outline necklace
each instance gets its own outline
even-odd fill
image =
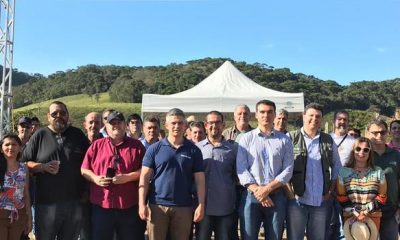
[[[369,167],[355,167],[353,168],[356,173],[361,175],[365,175],[366,173],[367,171],[368,173]]]

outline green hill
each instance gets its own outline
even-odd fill
[[[141,109],[141,103],[121,103],[111,102],[110,98],[108,93],[101,93],[99,96],[99,100],[98,102],[93,98],[85,94],[82,94],[58,98],[29,105],[19,108],[13,110],[13,118],[15,123],[19,117],[24,116],[37,116],[41,121],[44,125],[47,121],[47,117],[48,107],[51,102],[57,100],[64,102],[67,106],[70,113],[71,120],[74,126],[81,127],[83,121],[86,114],[93,111],[97,112],[101,112],[105,109],[110,108],[120,111],[126,116],[132,113],[140,113]]]

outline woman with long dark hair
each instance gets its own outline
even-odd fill
[[[17,135],[11,134],[7,134],[0,141],[1,148],[0,161],[0,238],[6,240],[19,240],[23,232],[28,233],[32,230],[32,218],[29,193],[29,174],[26,166],[18,161],[20,156],[20,152],[22,144]]]

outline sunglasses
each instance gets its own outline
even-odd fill
[[[358,152],[363,151],[365,153],[369,153],[370,152],[370,148],[366,148],[356,147],[355,150],[356,153],[360,153]]]
[[[68,114],[67,113],[66,111],[57,111],[59,112],[54,112],[49,115],[53,118],[56,118],[57,116],[64,117]]]
[[[400,127],[394,126],[390,129],[393,130],[400,130]]]
[[[359,135],[355,133],[349,133],[350,136],[354,137],[358,137]]]

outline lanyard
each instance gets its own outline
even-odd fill
[[[347,137],[348,135],[348,134],[347,133],[338,145],[338,149]]]

